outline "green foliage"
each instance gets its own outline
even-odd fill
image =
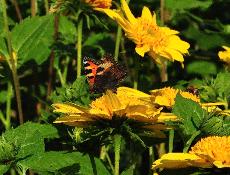
[[[189,64],[188,64],[186,68],[188,73],[193,74],[197,74],[203,76],[211,75],[215,75],[217,72],[217,68],[215,64],[210,62],[204,61],[195,61],[193,62]]]
[[[189,0],[183,1],[171,0],[167,0],[165,3],[166,8],[171,10],[172,14],[174,15],[176,13],[183,13],[187,11],[185,10],[190,10],[196,8],[207,9],[211,4],[212,6],[212,1],[210,0],[200,1],[202,0]]]
[[[15,26],[12,31],[12,46],[17,55],[19,63],[22,64],[30,60],[35,60],[37,64],[42,64],[48,57],[51,51],[50,47],[53,43],[54,25],[54,17],[51,15],[46,15],[48,16],[38,17],[28,18],[24,20],[23,21],[23,22]]]
[[[204,109],[203,110],[199,104],[189,99],[183,98],[181,95],[177,94],[175,101],[175,105],[173,106],[173,110],[172,112],[180,119],[181,123],[179,124],[179,128],[182,132],[181,131],[182,136],[187,139],[189,138],[200,129],[202,123],[204,118],[207,114],[207,113]]]
[[[85,175],[92,174],[103,174],[107,175],[110,174],[108,171],[99,159],[91,157],[88,155],[83,155],[82,153],[76,152],[69,153],[67,152],[56,152],[52,151],[50,152],[45,152],[29,158],[19,162],[22,166],[30,168],[35,171],[40,173],[43,174],[42,172],[46,172],[61,173],[65,174],[67,172],[66,171],[71,174]],[[76,166],[74,167],[78,169],[72,169],[68,170],[68,168],[74,168],[71,166]]]
[[[89,87],[86,81],[86,77],[82,76],[74,81],[73,84],[69,85],[67,85],[64,87],[57,88],[50,97],[53,102],[53,103],[62,102],[69,102],[81,105],[86,106],[90,103],[90,98]]]
[[[30,122],[13,129],[9,130],[2,134],[0,141],[0,172],[6,172],[9,168],[10,165],[19,167],[22,171],[26,171],[27,169],[31,169],[42,174],[42,172],[57,173],[61,173],[61,172],[65,174],[68,169],[64,169],[72,166],[78,167],[78,169],[72,169],[74,174],[83,174],[81,175],[94,174],[96,172],[99,174],[110,174],[109,172],[101,162],[99,159],[91,157],[88,155],[83,155],[82,153],[74,152],[54,152],[56,151],[45,152],[44,138],[49,138],[49,139],[58,137],[57,130],[51,125],[46,124],[30,123]]]
[[[177,126],[183,138],[187,141],[192,137],[197,134],[205,135],[205,136],[209,135],[228,136],[230,133],[230,122],[228,118],[228,117],[221,116],[221,115],[216,112],[209,113],[204,109],[202,109],[200,105],[197,103],[189,99],[184,98],[180,95],[178,94],[176,98],[176,100],[175,104],[173,108],[173,113],[179,118],[180,122],[178,123],[174,123],[175,126]]]
[[[202,99],[203,100],[208,102],[221,101],[228,103],[230,99],[230,73],[228,72],[225,72],[217,74],[216,78],[208,81],[205,81],[201,87],[200,88],[200,95]]]

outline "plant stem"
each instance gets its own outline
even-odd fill
[[[12,85],[9,81],[8,83],[7,91],[7,95],[6,110],[6,130],[10,129],[11,125],[11,98],[13,93],[12,89]]]
[[[115,162],[114,175],[119,175],[119,168],[120,154],[121,140],[121,135],[118,135],[118,134],[114,136],[114,146],[115,158]]]
[[[50,61],[48,71],[48,78],[47,93],[46,99],[48,99],[49,95],[50,96],[52,89],[53,78],[54,70],[53,72],[53,67],[55,56],[53,49],[50,56]],[[60,16],[56,15],[54,17],[54,41],[56,41],[58,37],[58,31],[59,21],[59,17]]]
[[[117,31],[116,38],[115,49],[114,54],[114,58],[117,62],[118,60],[118,58],[120,45],[122,34],[122,30],[120,26],[118,26]]]
[[[37,6],[36,2],[37,4],[36,0],[31,0],[31,15],[32,17],[36,16],[37,11],[37,7],[35,6]]]
[[[46,13],[47,15],[49,12],[49,5],[48,0],[44,0],[44,2]]]
[[[66,84],[67,75],[68,71],[68,65],[70,61],[70,57],[68,56],[67,55],[65,62],[66,60],[63,72],[63,83]]]
[[[6,59],[8,59],[7,63],[8,62],[12,72],[14,85],[16,97],[17,103],[18,112],[19,116],[19,121],[21,125],[23,122],[23,118],[22,105],[21,101],[20,86],[19,79],[17,74],[16,63],[16,58],[14,58],[13,53],[12,45],[11,40],[11,34],[9,30],[8,23],[6,8],[6,4],[5,0],[2,0],[2,7],[4,22],[4,29],[6,34],[6,38],[7,42],[8,50],[10,56],[11,57]]]
[[[173,147],[174,133],[174,129],[170,129],[169,132],[169,146],[168,144],[169,149],[169,153],[171,153],[173,151]]]
[[[17,16],[19,21],[21,22],[22,21],[22,17],[21,13],[17,0],[12,0],[13,5],[14,5]]]
[[[197,131],[194,133],[193,134],[188,141],[187,141],[183,150],[183,153],[186,153],[190,147],[193,141],[201,132],[202,131]]]
[[[165,82],[168,81],[167,67],[167,63],[165,60],[162,64],[161,66],[160,64],[160,70],[161,78],[161,82]]]
[[[78,38],[77,41],[77,77],[80,77],[81,76],[81,72],[82,56],[82,35],[83,21],[81,18],[79,22],[78,21],[77,32],[78,36],[76,37]]]
[[[107,152],[106,151],[105,156],[106,158],[113,173],[114,175],[114,168],[112,164],[112,162]]]

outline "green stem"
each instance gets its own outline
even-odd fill
[[[183,150],[183,153],[187,153],[189,148],[190,148],[191,145],[193,141],[201,132],[202,131],[197,131],[194,133],[193,134],[188,141],[187,141]]]
[[[174,131],[175,130],[171,129],[169,131],[169,147],[168,145],[169,149],[169,153],[171,153],[173,150],[173,145],[174,135]]]
[[[37,11],[37,6],[36,8],[37,4],[37,1],[35,0],[31,0],[31,16],[34,17],[36,15]]]
[[[19,121],[21,125],[23,122],[23,118],[22,105],[21,101],[20,86],[19,79],[17,74],[16,63],[15,59],[13,55],[13,52],[11,40],[11,34],[9,30],[8,23],[8,21],[6,9],[6,4],[5,0],[2,0],[2,7],[4,22],[4,28],[6,35],[7,44],[8,48],[8,53],[9,51],[10,58],[7,58],[8,60],[9,65],[12,71],[14,85],[16,97],[17,103],[18,112],[19,116]]]
[[[151,167],[154,160],[155,160],[154,153],[154,148],[155,147],[151,146],[149,148],[149,167]],[[150,168],[149,171],[149,175],[150,175],[152,171]]]
[[[120,154],[121,140],[121,135],[115,135],[114,138],[114,146],[115,158],[115,162],[114,175],[119,175],[119,168]]]
[[[77,39],[78,37],[77,44],[77,77],[80,77],[81,76],[81,72],[82,56],[82,35],[83,21],[81,18],[80,20],[77,27],[77,36],[78,34]]]
[[[57,72],[62,86],[63,88],[64,86],[65,82],[64,84],[64,79],[60,69],[58,67]]]
[[[6,110],[6,129],[10,129],[11,125],[11,98],[13,93],[12,86],[10,82],[8,82],[7,95]]]
[[[106,158],[113,173],[114,173],[114,168],[112,164],[112,162],[107,152],[106,151],[105,156]]]
[[[68,69],[68,65],[70,61],[70,57],[68,56],[67,55],[66,60],[63,72],[63,81],[65,85],[66,83],[66,81]]]
[[[133,83],[133,88],[136,89],[138,88],[138,84],[137,77],[135,77],[135,79]],[[136,74],[136,76],[137,76],[137,75]]]
[[[7,124],[6,123],[6,119],[5,119],[2,111],[0,109],[0,119],[3,124],[5,127],[5,129]]]
[[[117,62],[118,60],[118,58],[120,45],[122,34],[122,30],[120,26],[119,25],[117,29],[116,40],[115,46],[114,57]]]
[[[160,68],[161,74],[160,72],[161,76],[161,82],[165,82],[168,81],[167,67],[167,63],[165,60],[162,64],[161,66],[160,64]]]
[[[48,0],[44,0],[44,4],[46,12],[47,15],[49,12],[49,5]]]

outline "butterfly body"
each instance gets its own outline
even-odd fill
[[[86,57],[84,58],[83,62],[85,70],[86,75],[90,86],[91,91],[100,93],[104,92],[108,89],[115,90],[117,86],[126,76],[126,71],[123,66],[119,65],[111,56],[105,55],[100,61],[96,61],[93,59]]]

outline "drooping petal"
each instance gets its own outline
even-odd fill
[[[213,166],[211,164],[206,162],[198,156],[194,155],[195,154],[183,153],[169,153],[162,156],[162,157],[154,162],[152,166],[153,169],[160,168],[174,168],[172,169],[179,168],[183,168],[191,166],[196,166],[208,168]]]
[[[121,0],[121,5],[124,12],[129,22],[130,20],[131,23],[135,23],[136,21],[136,19],[132,13],[126,1],[127,0]]]
[[[148,45],[144,45],[141,47],[136,47],[135,50],[140,56],[144,57],[144,54],[149,51],[150,51],[150,47]]]

